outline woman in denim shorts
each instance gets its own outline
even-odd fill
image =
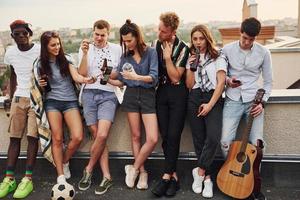
[[[158,60],[156,50],[146,45],[143,39],[142,33],[137,25],[128,20],[120,29],[120,33],[121,37],[120,42],[122,44],[123,52],[118,70],[119,74],[119,80],[127,86],[122,104],[122,109],[127,113],[131,134],[132,148],[135,160],[133,164],[125,166],[125,170],[126,176],[125,180],[126,184],[129,188],[133,188],[137,177],[139,174],[139,179],[137,185],[138,189],[148,189],[148,175],[144,167],[144,163],[155,147],[158,139],[158,125],[155,106],[155,88],[158,78]],[[141,144],[141,118],[145,128],[146,141],[142,146]],[[119,81],[109,80],[113,84]]]
[[[39,83],[43,90],[44,94],[44,106],[50,126],[52,137],[52,152],[58,176],[57,181],[61,183],[66,181],[71,175],[69,169],[69,160],[81,143],[83,136],[83,128],[79,108],[77,95],[75,89],[74,81],[81,83],[87,83],[92,82],[92,78],[87,78],[78,74],[77,70],[74,66],[70,56],[65,55],[61,45],[61,41],[57,32],[47,31],[42,34],[40,39],[41,47],[41,54],[39,59],[35,62],[34,67],[37,67],[40,76]],[[65,122],[71,135],[71,139],[64,151],[63,150],[63,120]]]

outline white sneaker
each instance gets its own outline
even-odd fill
[[[148,173],[145,171],[141,172],[140,171],[139,178],[137,185],[137,189],[144,190],[148,189]]]
[[[193,169],[192,172],[193,178],[194,180],[192,185],[192,189],[196,194],[200,194],[202,191],[202,184],[205,176],[200,176],[198,173],[198,167],[197,167]]]
[[[208,198],[212,198],[213,196],[213,184],[211,180],[212,179],[206,179],[204,182],[204,188],[202,194],[203,197]]]
[[[63,171],[66,179],[72,178],[71,177],[71,173],[69,167],[69,162],[68,162],[64,164],[63,165]]]
[[[64,175],[61,175],[57,177],[57,183],[62,184],[66,183],[66,179]]]
[[[135,181],[139,173],[140,172],[136,170],[133,166],[134,165],[126,165],[125,167],[125,171],[126,175],[125,180],[126,185],[130,188],[133,188],[135,183]]]

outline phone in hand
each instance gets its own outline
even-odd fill
[[[236,79],[235,79],[231,81],[234,83],[237,84],[242,84],[240,80]]]

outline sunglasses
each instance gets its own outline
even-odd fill
[[[42,34],[43,35],[44,35],[48,37],[59,37],[59,34],[57,32],[53,31],[47,31]]]
[[[22,35],[24,36],[28,36],[29,34],[29,32],[27,31],[15,31],[17,32],[13,32],[12,34],[14,37],[18,37]]]

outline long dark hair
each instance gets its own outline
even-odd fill
[[[195,46],[193,44],[192,39],[193,33],[197,32],[198,31],[202,33],[205,38],[207,45],[207,52],[210,56],[211,58],[216,59],[219,55],[218,50],[217,50],[215,42],[211,33],[207,27],[208,26],[202,25],[198,25],[194,27],[191,32],[191,43],[190,50],[191,52],[195,52]]]
[[[61,75],[64,77],[68,76],[70,74],[69,67],[69,63],[65,56],[61,41],[61,40],[58,33],[53,31],[45,31],[41,36],[40,40],[41,46],[40,57],[41,65],[41,69],[48,77],[52,77],[52,71],[49,62],[49,56],[48,47],[47,49],[50,40],[53,38],[57,38],[59,39],[60,47],[59,53],[56,57],[56,63],[58,64],[60,71]]]
[[[127,19],[125,24],[120,28],[120,44],[122,47],[124,56],[129,56],[131,52],[127,52],[125,43],[123,41],[122,36],[123,34],[123,36],[128,34],[131,33],[133,37],[135,37],[137,41],[137,48],[138,52],[142,58],[147,46],[145,42],[141,31],[139,27],[134,23],[132,23],[130,19]]]

